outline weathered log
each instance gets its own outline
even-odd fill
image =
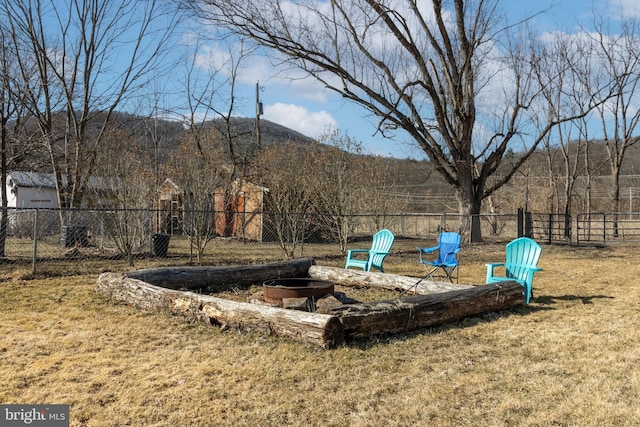
[[[159,286],[172,289],[188,289],[192,290],[205,289],[211,287],[223,287],[230,285],[242,287],[257,284],[269,279],[282,278],[307,277],[307,271],[315,262],[313,258],[305,258],[278,262],[253,265],[223,266],[197,266],[152,268],[139,270],[126,273],[126,276]]]
[[[144,270],[124,274],[104,273],[99,277],[96,288],[101,295],[144,309],[165,310],[189,319],[239,329],[277,334],[295,340],[328,348],[334,347],[349,339],[360,338],[376,335],[402,332],[457,320],[470,316],[511,308],[524,302],[523,288],[515,281],[476,286],[424,281],[410,277],[313,266],[313,258],[255,266],[221,267],[172,267]],[[385,301],[344,305],[335,308],[327,307],[328,314],[312,313],[262,305],[243,303],[175,289],[187,287],[197,289],[232,284],[236,286],[249,285],[278,277],[308,277],[353,286],[377,286],[414,291],[428,294]],[[156,281],[155,285],[145,280]]]
[[[217,324],[231,328],[278,334],[291,339],[316,345],[326,348],[332,348],[345,341],[341,322],[334,315],[318,314],[239,302],[186,291],[178,291],[158,286],[120,274],[104,273],[98,279],[96,288],[99,293],[111,299],[133,305],[143,309],[165,310],[188,319],[201,321],[207,324]]]
[[[309,277],[313,279],[332,282],[338,285],[358,287],[380,287],[393,290],[398,290],[410,292],[419,295],[425,295],[473,288],[475,286],[469,285],[430,281],[418,278],[384,273],[359,271],[340,268],[313,265],[308,268]]]
[[[414,296],[398,299],[376,302],[347,305],[330,310],[343,323],[345,338],[359,338],[382,334],[398,333],[441,324],[462,319],[466,317],[511,308],[524,303],[523,287],[515,281],[509,281],[496,284],[472,286],[471,288],[443,293]]]

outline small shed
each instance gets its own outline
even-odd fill
[[[43,208],[57,208],[58,204],[57,191],[53,174],[27,171],[12,171],[7,174],[7,206],[11,207],[24,209]]]
[[[216,231],[218,235],[225,237],[231,237],[240,238],[258,241],[262,241],[264,228],[263,221],[264,195],[269,189],[240,179],[236,179],[229,189],[217,189],[214,194],[216,217]]]
[[[7,206],[22,209],[54,209],[59,207],[55,176],[53,173],[47,173],[28,171],[9,171],[7,175]],[[112,193],[118,185],[118,179],[90,176],[86,187],[82,197],[81,207],[112,207]],[[64,174],[61,178],[62,185],[66,186],[68,181]],[[69,207],[64,205],[64,200],[62,207]]]
[[[183,193],[179,186],[170,179],[167,178],[159,188],[159,213],[156,218],[156,225],[155,229],[159,232],[174,235],[181,234],[183,225]]]
[[[216,234],[222,237],[231,237],[259,241],[263,240],[263,217],[264,195],[269,189],[237,178],[229,187],[217,189],[213,192]],[[184,209],[184,190],[171,179],[166,179],[159,189],[159,214],[156,220],[156,231],[174,235],[182,233]]]

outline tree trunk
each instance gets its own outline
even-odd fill
[[[144,269],[126,273],[127,277],[143,281],[174,290],[180,289],[199,290],[214,287],[222,287],[230,285],[243,287],[257,284],[269,279],[285,277],[307,277],[308,269],[316,262],[311,258],[299,259],[263,264],[239,266],[168,267]]]
[[[438,282],[423,280],[419,278],[382,273],[371,272],[313,265],[308,270],[309,277],[313,279],[327,281],[331,282],[337,285],[359,287],[380,287],[392,290],[407,292],[420,295],[448,292],[455,290],[461,290],[473,288],[473,285],[455,284],[447,282]]]
[[[619,181],[620,171],[619,167],[616,167],[615,170],[612,170],[612,200],[613,204],[612,208],[613,212],[613,236],[617,238],[619,235],[619,222],[620,202],[620,186]]]
[[[482,285],[462,290],[426,295],[422,295],[386,301],[348,305],[333,309],[332,314],[340,318],[346,338],[361,338],[381,334],[401,333],[421,328],[429,327],[462,319],[469,316],[475,316],[485,313],[507,309],[522,304],[525,300],[522,286],[513,280],[492,285]]]
[[[344,305],[331,309],[331,314],[320,314],[255,304],[243,303],[191,292],[173,290],[153,285],[121,274],[103,273],[98,279],[96,287],[97,292],[108,298],[148,310],[164,310],[192,321],[200,321],[206,324],[252,331],[269,334],[274,333],[294,340],[329,348],[339,345],[346,339],[356,339],[382,334],[399,333],[458,320],[467,317],[514,307],[524,302],[523,287],[516,282],[505,282],[489,285],[472,286],[468,289],[376,302]]]
[[[476,286],[426,281],[419,278],[315,266],[312,258],[249,266],[189,267],[168,267],[135,271],[124,274],[104,273],[99,277],[96,287],[97,292],[109,298],[144,309],[164,310],[192,321],[285,336],[291,339],[328,348],[340,345],[344,340],[406,331],[431,326],[493,311],[508,309],[524,302],[523,288],[516,281]],[[243,303],[192,292],[177,290],[184,288],[200,290],[208,288],[250,285],[274,278],[309,277],[350,286],[377,286],[416,293],[427,294],[370,303],[345,304],[329,309],[329,314],[313,313],[258,304]]]
[[[173,290],[153,285],[140,280],[114,273],[103,273],[98,280],[96,288],[98,293],[109,298],[147,310],[166,310],[175,315],[179,315],[191,321],[200,321],[206,324],[270,334],[274,333],[291,339],[327,348],[332,348],[342,343],[344,339],[343,329],[338,318],[330,315],[283,309],[264,305],[244,303],[191,292]]]
[[[469,243],[478,243],[483,241],[482,236],[480,217],[481,212],[482,200],[478,200],[478,194],[472,191],[462,193],[458,196],[459,202],[459,209],[462,215],[461,222],[464,224],[461,231],[464,235],[466,233],[469,237]]]

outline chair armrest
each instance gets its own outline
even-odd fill
[[[435,251],[439,249],[439,246],[434,247],[424,248],[416,247],[416,249],[422,253],[430,253]]]
[[[493,276],[494,269],[497,267],[506,267],[506,263],[488,263],[484,265],[487,267],[487,270],[485,283],[489,283],[490,280]]]
[[[435,247],[422,248],[418,247],[415,248],[419,251],[419,255],[420,263],[424,264],[430,261],[424,257],[423,259],[423,255],[432,253],[438,250],[439,249],[439,245]]]
[[[365,249],[350,249],[347,253],[347,262],[352,261],[362,261],[364,258],[365,260],[369,258],[369,250]],[[367,254],[366,257],[365,257],[361,254]]]
[[[506,266],[506,263],[488,263],[484,265],[488,268],[491,268],[503,266],[503,267]]]
[[[374,251],[370,251],[371,254],[380,255],[390,255],[390,252],[382,252]]]
[[[360,253],[369,252],[369,250],[367,249],[352,249],[347,251],[349,252],[347,253]]]

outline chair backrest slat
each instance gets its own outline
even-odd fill
[[[535,267],[539,260],[541,252],[541,247],[534,240],[527,238],[519,238],[506,245],[506,261],[507,277],[514,278],[526,281],[529,271],[528,267]]]
[[[506,254],[504,263],[492,263],[486,264],[487,268],[486,282],[487,284],[500,282],[506,280],[517,280],[524,288],[525,302],[528,304],[533,295],[532,284],[535,272],[543,270],[537,266],[542,250],[539,244],[530,238],[525,237],[521,237],[507,244],[505,249]],[[495,275],[496,271],[500,271],[503,266],[506,274],[503,276]]]
[[[394,241],[394,235],[390,230],[382,229],[374,235],[370,252],[369,261],[369,271],[371,266],[375,266],[378,270],[382,268],[382,263],[386,255],[390,250]]]

